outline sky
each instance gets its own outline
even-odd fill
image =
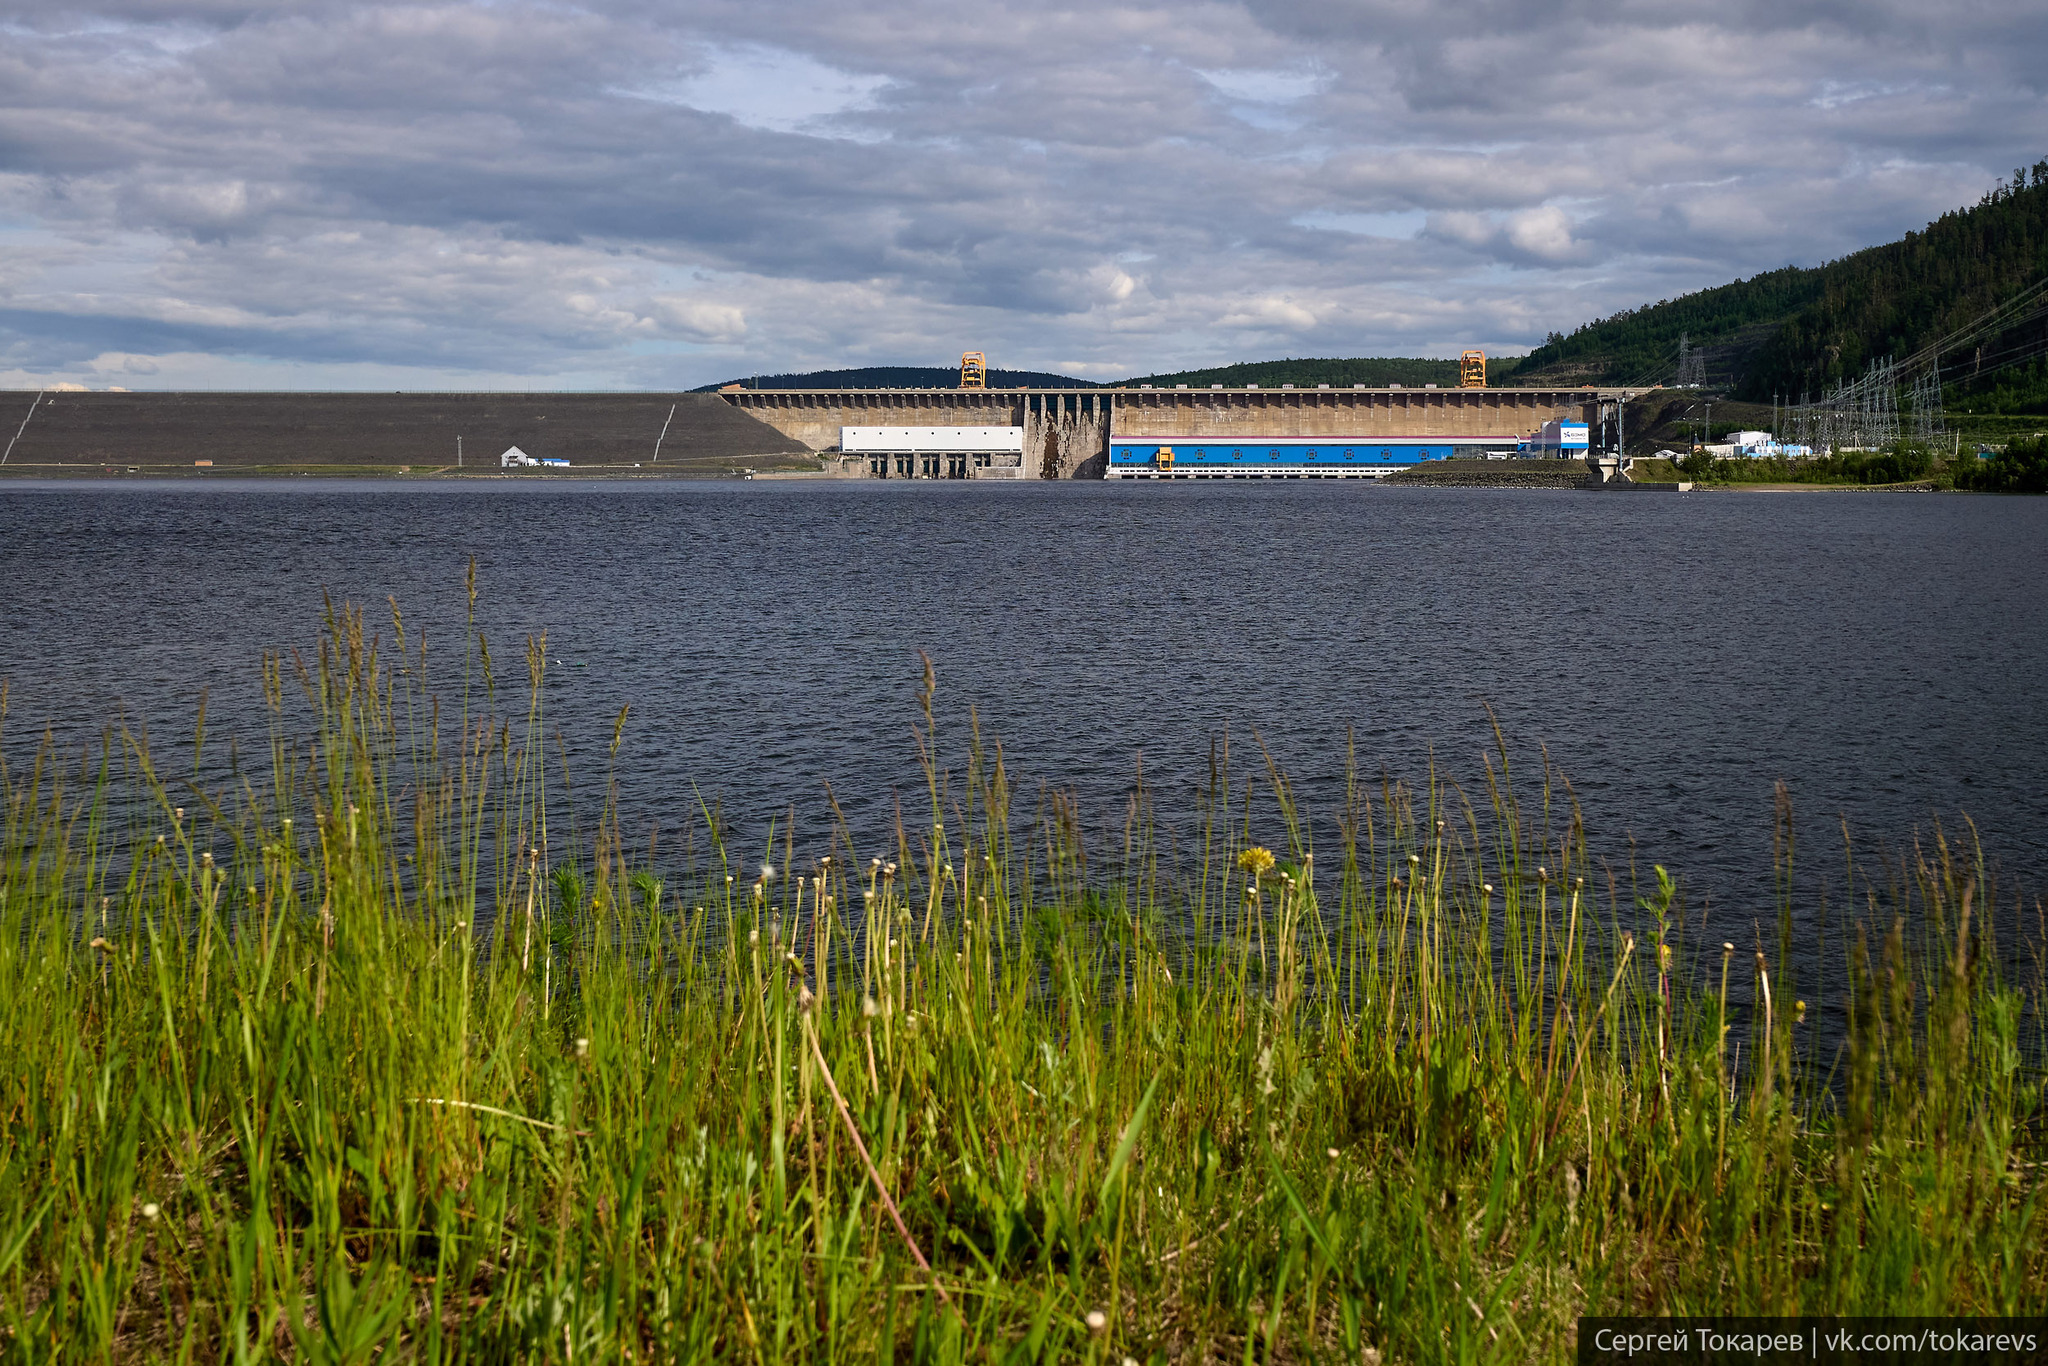
[[[1987,0],[1467,0],[1205,0],[1151,5],[1020,0],[702,0],[389,4],[216,0],[0,0],[0,387],[323,389],[677,389],[742,375],[874,364],[952,364],[970,348],[997,364],[1100,379],[1280,356],[1514,354],[1594,317],[1788,264],[1812,265],[1916,229],[2048,153],[2048,27],[2032,4]]]

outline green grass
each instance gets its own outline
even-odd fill
[[[1353,783],[1340,842],[1310,850],[1284,774],[1216,772],[1172,851],[1138,793],[1117,855],[1084,857],[1071,801],[1015,803],[998,747],[977,745],[949,772],[922,731],[930,785],[888,848],[794,847],[786,828],[742,852],[708,811],[690,855],[632,855],[612,804],[571,817],[543,740],[541,640],[511,689],[475,633],[447,681],[397,618],[383,648],[344,610],[304,663],[269,662],[270,754],[214,782],[202,748],[158,755],[123,737],[85,765],[42,758],[0,776],[0,1334],[18,1360],[613,1361],[1563,1360],[1579,1313],[2007,1313],[2043,1304],[2039,971],[2001,958],[1989,890],[1970,848],[1943,841],[1856,882],[1867,925],[1835,920],[1805,958],[1847,964],[1853,987],[1838,1000],[1794,979],[1790,892],[1763,943],[1700,924],[1658,869],[1639,898],[1586,848],[1565,787],[1492,759],[1468,792],[1433,776],[1414,791]],[[1285,830],[1267,870],[1250,832]]]

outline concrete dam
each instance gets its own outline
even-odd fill
[[[841,474],[874,477],[1146,478],[1379,477],[1427,460],[1534,452],[1573,458],[1619,450],[1622,391],[1597,388],[1210,388],[1198,389],[727,390],[718,395],[729,405],[840,465]]]

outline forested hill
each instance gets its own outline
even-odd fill
[[[1298,384],[1369,385],[1439,383],[1449,388],[1458,382],[1459,366],[1456,360],[1409,358],[1329,358],[1246,362],[1213,368],[1137,377],[1110,382],[1122,386],[1187,384],[1191,387]],[[956,388],[960,377],[957,368],[901,366],[874,367],[746,377],[703,387],[695,392],[713,392],[725,383],[739,383],[750,389],[783,389]],[[991,367],[988,371],[989,388],[1073,388],[1102,387],[1099,383],[1051,373]]]
[[[879,366],[848,369],[743,377],[703,387],[693,392],[713,392],[727,383],[737,383],[751,389],[871,389],[920,388],[953,389],[959,386],[959,367]],[[1050,373],[989,368],[986,379],[990,388],[1077,388],[1096,387],[1094,382]]]
[[[1164,387],[1183,383],[1195,388],[1218,384],[1233,388],[1254,384],[1272,387],[1282,384],[1350,386],[1357,383],[1377,387],[1393,384],[1420,385],[1434,383],[1450,388],[1458,383],[1459,363],[1455,360],[1415,358],[1306,358],[1239,363],[1221,367],[1135,377],[1119,383],[1129,386],[1147,384]]]
[[[1988,193],[1976,206],[1952,212],[1902,241],[1866,249],[1817,268],[1782,268],[1709,290],[1632,309],[1550,338],[1526,357],[1497,368],[1498,379],[1515,384],[1550,382],[1637,384],[1674,381],[1681,334],[1706,350],[1708,383],[1755,401],[1821,391],[1886,356],[1900,359],[1947,335],[2048,276],[2048,159]],[[1944,358],[1943,379],[1968,383],[1974,365],[1991,384],[1990,366],[2024,358],[2048,342],[2048,314],[2029,309],[2017,325],[1965,352]]]

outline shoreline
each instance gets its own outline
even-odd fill
[[[1932,480],[1922,480],[1873,485],[1844,483],[1777,483],[1694,485],[1700,491],[1775,493],[1819,492],[1966,492],[1967,490],[1943,490],[1936,487]]]
[[[198,483],[209,479],[284,483],[305,478],[340,482],[374,480],[438,484],[538,484],[552,482],[817,482],[839,484],[949,484],[975,481],[880,479],[849,476],[829,468],[793,468],[777,463],[789,456],[760,455],[761,465],[711,468],[684,465],[598,464],[543,469],[503,469],[373,464],[239,464],[195,466],[158,463],[127,466],[64,462],[15,463],[0,467],[0,482]],[[1542,482],[1518,470],[1490,480],[1460,470],[1451,478],[1397,477],[1365,482],[1390,488],[1483,488],[1519,492],[1544,491],[1621,492],[1633,491],[1767,494],[1782,493],[1949,493],[1969,491],[1937,488],[1929,479],[1877,485],[1799,482],[1691,484],[1688,489],[1666,484],[1595,484],[1579,479]],[[1004,482],[1109,482],[1067,479]],[[1301,480],[1230,481],[1235,482],[1314,482]]]
[[[283,481],[308,477],[333,480],[384,479],[447,483],[489,481],[554,481],[588,479],[657,481],[672,480],[745,480],[765,474],[808,474],[774,469],[712,469],[683,467],[657,468],[634,465],[590,465],[548,469],[472,469],[453,466],[339,465],[217,465],[202,467],[175,465],[110,466],[98,464],[15,464],[0,468],[0,479],[67,481],[193,481],[228,478]]]

